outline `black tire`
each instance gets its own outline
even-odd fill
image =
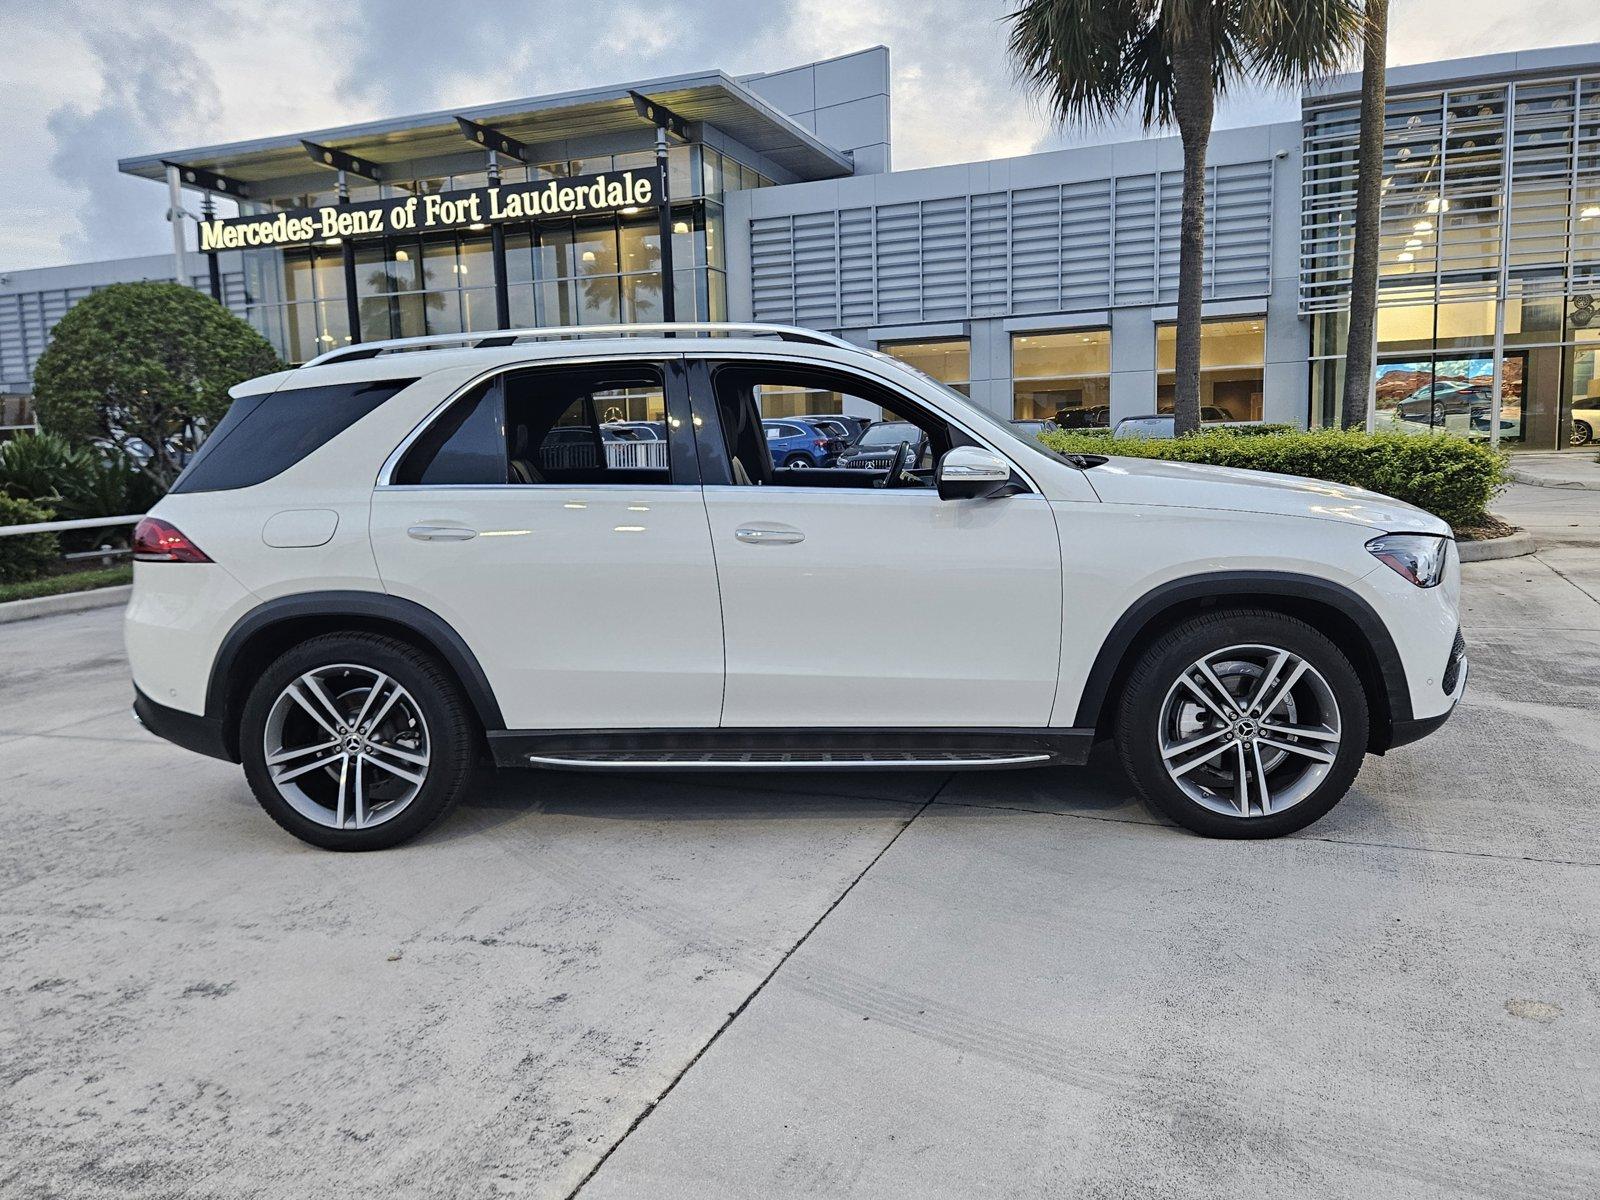
[[[1574,421],[1569,444],[1573,446],[1585,446],[1594,440],[1594,429],[1588,422],[1578,420]]]
[[[1189,830],[1209,837],[1256,838],[1280,836],[1306,827],[1330,811],[1348,791],[1364,759],[1369,733],[1369,707],[1362,681],[1343,652],[1321,633],[1301,620],[1265,609],[1226,609],[1186,619],[1156,639],[1140,655],[1128,677],[1115,714],[1115,735],[1123,767],[1151,809]],[[1296,654],[1321,673],[1337,705],[1340,727],[1338,748],[1321,781],[1301,799],[1281,811],[1247,816],[1218,813],[1194,799],[1170,776],[1161,752],[1160,733],[1164,703],[1182,674],[1205,655],[1232,647],[1263,644]]]
[[[794,453],[784,460],[783,467],[791,469],[797,469],[810,468],[814,465],[811,459],[806,455],[799,453]]]
[[[251,689],[241,717],[240,748],[245,774],[259,803],[272,819],[297,838],[324,849],[350,851],[386,849],[414,838],[442,817],[461,796],[472,768],[479,735],[475,719],[453,676],[431,656],[400,640],[372,633],[349,632],[319,636],[291,648],[272,663]],[[334,664],[352,664],[382,672],[402,686],[419,708],[427,726],[429,758],[423,783],[403,809],[390,819],[363,829],[337,828],[308,819],[281,795],[268,770],[264,737],[268,716],[281,693],[298,675]]]

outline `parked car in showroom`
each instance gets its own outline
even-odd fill
[[[837,413],[828,414],[806,414],[801,418],[831,431],[837,428],[838,434],[847,446],[852,445],[872,422],[869,418],[851,414]]]
[[[764,420],[762,423],[772,461],[775,466],[787,468],[810,468],[832,466],[846,446],[842,439],[808,421],[789,418]]]
[[[1576,406],[1571,411],[1571,430],[1569,436],[1569,445],[1576,447],[1590,445],[1594,441],[1596,432],[1600,427],[1600,408]]]
[[[908,463],[925,468],[930,446],[924,431],[913,423],[897,420],[886,420],[873,423],[862,433],[861,437],[840,456],[838,463],[840,467],[862,470],[887,470],[904,445]]]
[[[264,811],[294,836],[341,851],[392,847],[429,827],[464,793],[473,765],[594,770],[987,769],[1084,762],[1096,741],[1112,738],[1135,788],[1159,812],[1188,829],[1222,838],[1282,835],[1314,822],[1343,797],[1365,758],[1420,738],[1446,721],[1467,683],[1456,547],[1444,522],[1394,499],[1339,485],[1183,463],[1055,453],[913,368],[825,335],[774,326],[681,325],[502,332],[359,344],[236,387],[229,413],[135,533],[135,581],[124,624],[139,720],[186,748],[239,763]],[[838,391],[894,414],[873,441],[876,463],[818,471],[774,466],[755,399],[762,387]],[[597,419],[624,396],[666,413],[668,455],[658,468],[613,462]],[[795,628],[828,629],[827,640],[792,636]]]
[[[1057,432],[1060,428],[1055,421],[1048,419],[1016,419],[1011,421],[1012,427],[1025,436],[1037,437],[1045,433]]]
[[[1169,439],[1175,437],[1175,418],[1171,412],[1126,417],[1119,419],[1112,433],[1113,439],[1136,438]],[[1258,423],[1234,420],[1227,411],[1217,407],[1202,405],[1200,415],[1203,426],[1227,427],[1250,426]]]
[[[1401,420],[1443,425],[1449,416],[1467,416],[1475,412],[1486,412],[1492,409],[1493,391],[1489,385],[1450,380],[1437,380],[1414,391],[1398,402],[1393,410]]]

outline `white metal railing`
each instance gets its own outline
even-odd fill
[[[613,468],[648,469],[665,469],[667,465],[667,442],[661,441],[633,442],[603,442],[607,467]],[[597,465],[593,442],[577,442],[568,444],[544,445],[541,449],[537,465],[561,469],[592,469]]]
[[[143,514],[88,518],[0,526],[0,537],[57,532],[136,524],[143,519]]]
[[[608,466],[614,468],[651,469],[667,469],[667,442],[654,440],[631,442],[604,442]]]

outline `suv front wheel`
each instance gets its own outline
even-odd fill
[[[1276,836],[1304,828],[1328,812],[1348,791],[1367,747],[1369,714],[1365,690],[1347,658],[1329,639],[1301,620],[1266,610],[1224,610],[1191,618],[1170,629],[1143,652],[1128,678],[1116,717],[1116,736],[1123,765],[1143,797],[1161,813],[1186,828],[1208,836],[1243,838]]]
[[[239,743],[246,776],[260,804],[277,823],[302,840],[330,850],[386,849],[416,836],[446,812],[464,789],[474,756],[475,732],[470,712],[453,679],[436,661],[400,640],[368,633],[322,635],[292,648],[274,662],[252,688],[243,712]]]

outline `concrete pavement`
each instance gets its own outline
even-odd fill
[[[1367,764],[1348,800],[1296,838],[1251,844],[1197,840],[1149,817],[1114,767],[954,776],[721,777],[697,780],[527,774],[481,778],[470,801],[422,842],[383,855],[329,856],[291,841],[256,808],[237,769],[166,747],[132,725],[114,612],[43,618],[0,631],[0,1197],[477,1197],[1460,1196],[1588,1197],[1600,1190],[1600,834],[1592,764],[1600,750],[1600,496],[1518,487],[1496,508],[1540,538],[1537,556],[1467,567],[1466,617],[1474,674],[1463,709],[1435,738]]]

